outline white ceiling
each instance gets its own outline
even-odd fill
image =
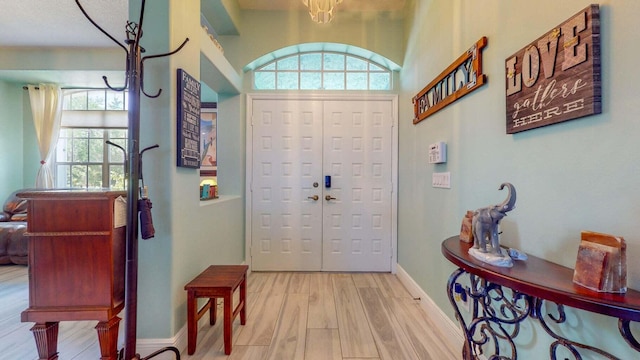
[[[115,43],[93,26],[84,16],[74,0],[0,0],[0,47],[116,47]],[[128,17],[129,0],[79,0],[83,7],[93,20],[117,40],[122,42],[126,38],[125,27]],[[88,71],[63,73],[50,71],[8,71],[0,69],[0,78],[7,81],[27,83],[55,82],[65,86],[76,86],[103,87],[101,76],[105,72],[96,72]],[[387,11],[401,11],[408,0],[345,0],[338,6],[338,12]],[[262,10],[305,10],[301,0],[236,0],[241,9]],[[153,5],[153,0],[148,0],[147,6]]]
[[[15,46],[42,47],[46,46],[67,47],[110,47],[116,45],[95,28],[84,16],[74,0],[0,0],[0,46]],[[128,0],[80,0],[82,5],[90,16],[104,29],[118,40],[124,40],[126,20],[128,19]]]
[[[0,0],[0,47],[25,47],[30,48],[59,47],[113,47],[118,46],[92,25],[84,16],[74,0]],[[39,70],[0,70],[0,79],[21,84],[36,83],[57,83],[64,87],[105,87],[102,76],[106,75],[114,86],[122,86],[123,71],[61,71]],[[90,16],[106,31],[120,41],[124,40],[126,20],[128,19],[128,0],[80,0],[81,4]]]
[[[79,9],[75,0],[0,0],[0,46],[26,46],[41,47],[46,46],[67,47],[108,47],[113,46],[113,42],[107,38],[88,22]],[[128,16],[128,6],[129,0],[79,0],[87,12],[97,23],[118,40],[125,40],[125,27]],[[352,11],[356,12],[369,11],[398,11],[404,8],[405,4],[408,0],[344,0],[342,4],[338,5],[338,11]],[[261,10],[305,10],[301,0],[237,0],[240,7],[244,9]],[[154,0],[149,0],[147,6],[152,4]]]

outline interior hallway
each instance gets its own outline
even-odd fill
[[[218,305],[218,322],[212,327],[208,325],[208,315],[201,318],[196,353],[190,356],[186,355],[186,348],[180,349],[182,359],[258,359],[291,360],[386,359],[401,360],[454,359],[459,358],[444,345],[437,328],[429,320],[424,312],[394,275],[386,273],[253,273],[248,277],[247,296],[247,324],[241,327],[238,317],[234,323],[233,350],[230,356],[224,355],[222,331],[222,305]],[[7,305],[0,310],[0,354],[8,359],[37,359],[35,344],[30,330],[32,323],[20,323],[20,312],[28,307],[27,267],[21,266],[1,266],[0,271],[0,302]],[[61,322],[58,346],[60,359],[96,359],[100,357],[94,321],[79,322]],[[122,333],[124,323],[119,326]]]

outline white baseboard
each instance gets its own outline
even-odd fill
[[[430,319],[436,324],[452,353],[459,353],[462,345],[464,342],[464,337],[462,331],[433,301],[400,265],[398,263],[397,270],[397,277],[414,298],[420,298],[420,305]]]
[[[166,339],[138,339],[136,343],[136,350],[143,358],[165,347],[176,347],[181,353],[186,350],[187,345],[186,328],[185,324],[174,337]],[[155,360],[175,360],[176,358],[175,354],[171,351],[168,351],[153,358]]]
[[[183,327],[172,338],[162,339],[138,339],[136,343],[136,348],[141,357],[145,357],[154,352],[165,347],[171,346],[177,348],[181,353],[181,355],[185,355],[187,348],[187,324],[185,323]],[[167,353],[154,357],[153,360],[175,360],[174,352],[167,352]],[[198,322],[198,330],[209,323],[209,316],[203,316]]]

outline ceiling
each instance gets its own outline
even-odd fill
[[[0,23],[2,27],[0,34],[0,46],[17,46],[40,47],[46,46],[65,47],[107,47],[114,46],[114,43],[97,30],[84,16],[74,0],[0,0]],[[81,3],[87,12],[98,24],[115,37],[119,35],[125,36],[124,28],[128,14],[128,0],[81,0]]]
[[[0,0],[0,47],[30,47],[34,48],[53,47],[101,47],[105,48],[117,45],[94,27],[84,16],[74,0]],[[86,11],[105,31],[120,41],[125,39],[125,27],[128,16],[129,0],[79,0]],[[43,81],[69,84],[69,76],[74,76],[75,86],[103,86],[100,75],[94,83],[96,75],[91,72],[79,72],[75,74],[62,74],[54,75],[61,79],[47,78],[47,72],[10,71],[0,70],[0,78],[7,81],[20,82],[34,82]],[[338,6],[338,12],[391,11],[401,12],[408,0],[345,0]],[[266,11],[275,10],[288,10],[305,11],[301,0],[236,0],[241,9]],[[221,1],[219,0],[200,0],[204,1]],[[153,4],[151,0],[146,5]]]
[[[355,11],[359,12],[366,11],[398,11],[403,9],[407,0],[343,0],[342,4],[338,5],[338,11]],[[297,9],[304,10],[305,8],[302,0],[237,0],[240,8],[254,10],[278,10]]]
[[[109,47],[114,45],[112,41],[107,38],[91,25],[83,15],[74,0],[0,0],[0,22],[2,29],[0,33],[0,46],[24,46],[41,47],[45,46],[66,47]],[[124,27],[128,16],[128,6],[129,0],[80,0],[80,2],[90,16],[109,33],[120,40],[119,36],[125,37]],[[338,5],[338,11],[401,11],[408,0],[344,0],[342,4]],[[236,0],[241,9],[260,10],[304,10],[303,0]],[[146,5],[152,4],[151,0]]]

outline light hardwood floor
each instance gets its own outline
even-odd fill
[[[438,330],[394,275],[381,273],[271,273],[253,273],[248,277],[247,298],[247,323],[243,326],[239,324],[239,317],[234,323],[232,355],[224,356],[222,333],[222,313],[218,317],[219,321],[213,326],[209,326],[207,321],[200,321],[196,353],[190,357],[183,348],[181,358],[188,360],[230,359],[265,360],[356,360],[360,359],[401,360],[458,359],[445,345]],[[33,323],[20,323],[20,312],[28,307],[27,267],[22,266],[0,266],[0,359],[37,359],[35,344],[30,329]],[[93,328],[97,322],[61,322],[58,346],[60,359],[96,359],[100,358],[96,332]],[[221,303],[217,310],[221,312]]]

